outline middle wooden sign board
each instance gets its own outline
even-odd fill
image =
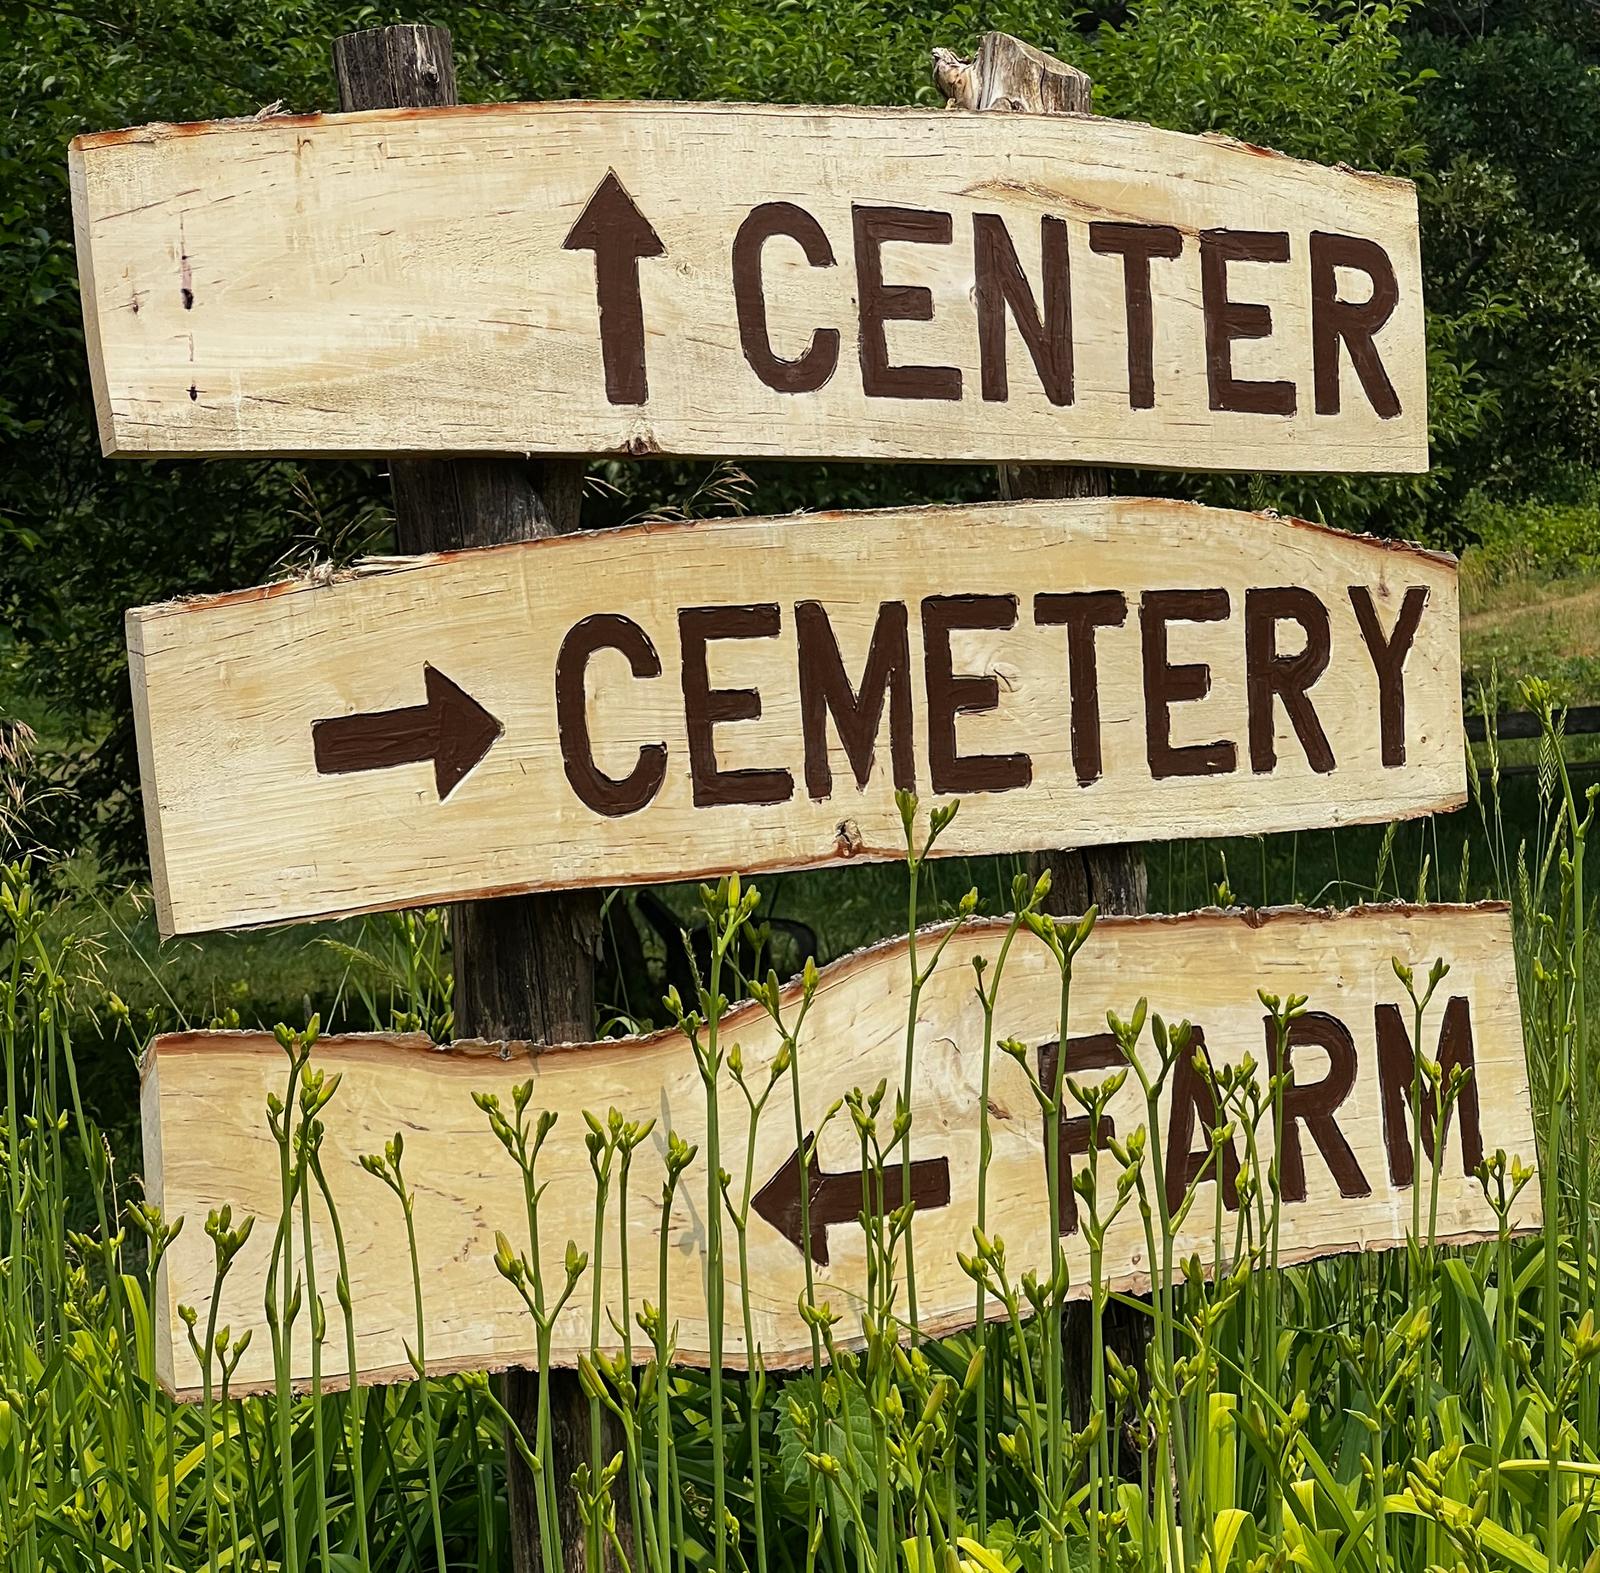
[[[896,786],[965,805],[938,851],[969,856],[1140,839],[1253,833],[1401,817],[1452,807],[1465,799],[1455,568],[1450,558],[1287,520],[1162,501],[1107,499],[638,527],[440,557],[381,562],[352,574],[140,609],[128,617],[139,743],[157,906],[166,934],[547,888],[638,883],[903,856]]]

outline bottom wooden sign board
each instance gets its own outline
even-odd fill
[[[1264,1082],[1273,1032],[1256,990],[1310,997],[1288,1045],[1294,1085],[1284,1095],[1282,1261],[1403,1243],[1412,1219],[1412,1013],[1392,960],[1424,972],[1439,957],[1450,965],[1423,1024],[1426,1055],[1472,1071],[1452,1118],[1438,1167],[1437,1238],[1461,1243],[1493,1236],[1497,1222],[1471,1172],[1485,1151],[1536,1159],[1508,909],[1480,907],[1375,907],[1337,914],[1291,909],[1103,920],[1076,961],[1065,1066],[1081,1084],[1111,1074],[1119,1056],[1105,1029],[1108,1009],[1127,1017],[1141,993],[1170,1021],[1192,1020],[1217,1068],[1253,1056]],[[669,1312],[683,1362],[706,1363],[706,1098],[691,1049],[680,1032],[547,1049],[378,1035],[325,1038],[313,1062],[343,1080],[326,1110],[323,1162],[347,1249],[359,1380],[405,1379],[415,1320],[405,1224],[397,1197],[358,1163],[402,1131],[405,1181],[414,1193],[428,1366],[436,1372],[536,1364],[534,1330],[521,1302],[493,1266],[496,1230],[528,1248],[519,1174],[470,1096],[533,1079],[532,1107],[559,1115],[541,1157],[543,1274],[559,1287],[567,1239],[591,1249],[596,1211],[583,1111],[658,1122],[634,1160],[627,1215],[632,1304],[623,1304],[615,1186],[608,1208],[602,1270],[606,1347],[644,1299],[656,1300],[661,1228],[666,1227]],[[178,1307],[209,1314],[215,1264],[202,1219],[224,1202],[260,1221],[225,1282],[218,1324],[256,1333],[232,1386],[239,1392],[270,1386],[273,1362],[261,1308],[280,1201],[279,1153],[267,1125],[266,1098],[285,1089],[287,1059],[270,1034],[192,1033],[156,1039],[142,1073],[147,1190],[168,1215],[189,1221],[163,1263],[156,1315],[157,1372],[178,1397],[195,1397],[200,1381]],[[800,1161],[786,1072],[755,1132],[748,1281],[740,1285],[734,1233],[725,1226],[726,1363],[746,1365],[740,1295],[748,1296],[759,1354],[773,1369],[810,1360],[811,1339],[798,1311],[810,1253],[818,1297],[843,1315],[840,1337],[852,1335],[865,1279],[858,1143],[845,1115],[822,1127],[810,1173],[811,1233],[799,1228]],[[912,1082],[916,1276],[922,1328],[944,1334],[972,1324],[975,1293],[955,1254],[973,1249],[984,1038],[971,960],[996,961],[1005,924],[973,922],[955,936],[920,1000]],[[904,1065],[909,960],[903,939],[860,952],[825,969],[796,1054],[802,1121],[809,1131],[853,1087],[899,1086]],[[987,1232],[1006,1241],[1011,1274],[1049,1267],[1043,1118],[1021,1067],[998,1050],[992,1055]],[[1026,1043],[1035,1066],[1058,1055],[1059,974],[1045,946],[1024,932],[1013,946],[1000,987],[995,1033]],[[1169,1193],[1181,1191],[1209,1145],[1209,1084],[1183,1063],[1170,1074],[1158,1119]],[[330,1386],[348,1381],[331,1219],[319,1201],[311,1222],[316,1277],[329,1317],[321,1371]],[[745,1078],[762,1088],[780,1040],[764,1010],[742,1003],[724,1021],[724,1045],[740,1044]],[[1150,1265],[1136,1208],[1126,1209],[1107,1238],[1106,1275],[1122,1287],[1147,1283]],[[724,1069],[719,1090],[720,1158],[740,1196],[750,1122],[744,1098]],[[555,1328],[552,1360],[565,1366],[588,1349],[592,1284],[586,1276]],[[670,1129],[700,1148],[663,1225],[660,1156]],[[1176,1246],[1212,1265],[1216,1194],[1208,1178]],[[1087,1293],[1087,1254],[1068,1198],[1062,1224],[1074,1295]],[[1123,1137],[1146,1119],[1138,1079],[1130,1077],[1107,1111]],[[1087,1123],[1068,1102],[1060,1142],[1071,1168],[1082,1166]],[[290,1357],[295,1381],[309,1378],[308,1313],[301,1312]],[[1527,1188],[1512,1217],[1517,1228],[1538,1225],[1537,1187]],[[1262,1152],[1273,1151],[1270,1111],[1258,1134]],[[1233,1204],[1231,1156],[1222,1165],[1225,1203]],[[1422,1157],[1425,1218],[1434,1166]],[[299,1222],[292,1234],[297,1273],[303,1271]],[[1108,1202],[1117,1165],[1102,1157]],[[1154,1065],[1148,1028],[1138,1051]]]

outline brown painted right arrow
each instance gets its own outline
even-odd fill
[[[318,720],[311,727],[316,770],[320,774],[354,773],[432,760],[437,793],[441,803],[481,760],[504,730],[501,722],[442,672],[424,663],[425,704]]]
[[[793,1152],[753,1198],[754,1211],[819,1266],[829,1263],[827,1228],[857,1220],[862,1210],[862,1175],[859,1169],[830,1174],[822,1171],[815,1157],[813,1133],[807,1135],[802,1149],[811,1156],[807,1168],[809,1242],[802,1229],[802,1152]],[[918,1209],[935,1209],[950,1205],[949,1159],[942,1157],[914,1161],[910,1167],[912,1200]],[[892,1159],[882,1175],[883,1208],[887,1213],[901,1206],[904,1193],[903,1165]]]
[[[641,405],[648,397],[643,310],[639,276],[639,259],[666,255],[664,244],[613,171],[608,171],[562,243],[563,249],[594,251],[602,354],[608,402],[617,405]]]

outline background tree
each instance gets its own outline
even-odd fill
[[[121,614],[134,603],[255,583],[308,554],[345,558],[384,545],[386,487],[376,465],[345,462],[103,461],[94,433],[77,295],[64,150],[79,130],[331,105],[330,40],[339,32],[395,20],[434,20],[452,29],[463,99],[652,98],[936,104],[927,66],[933,44],[966,49],[988,27],[1011,31],[1083,66],[1095,79],[1097,110],[1189,131],[1221,131],[1305,157],[1411,175],[1421,187],[1428,296],[1433,472],[1420,478],[1141,476],[1139,488],[1294,511],[1340,525],[1452,545],[1532,529],[1600,556],[1600,185],[1600,11],[1591,0],[1495,0],[1495,4],[1353,4],[1346,0],[1162,0],[1078,8],[1026,0],[992,5],[896,0],[681,0],[659,5],[570,0],[416,7],[295,0],[61,0],[15,13],[0,161],[0,710],[35,724],[66,795],[50,833],[58,846],[95,845],[110,869],[133,871],[143,862]],[[992,496],[988,469],[777,464],[753,468],[741,502],[765,510]],[[707,488],[704,464],[604,464],[589,504],[595,524],[657,506],[726,506],[729,486]]]

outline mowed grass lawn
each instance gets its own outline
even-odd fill
[[[1537,570],[1497,580],[1478,570],[1474,552],[1469,549],[1462,563],[1462,653],[1470,693],[1478,680],[1487,687],[1497,672],[1502,705],[1517,707],[1517,683],[1526,676],[1541,676],[1554,684],[1559,700],[1572,705],[1600,703],[1600,569],[1553,575]]]

